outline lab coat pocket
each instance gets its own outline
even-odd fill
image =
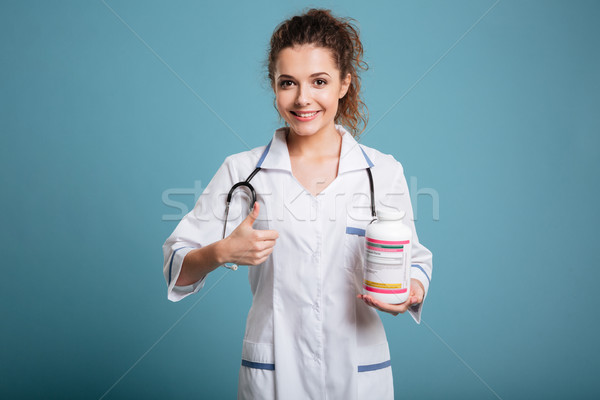
[[[344,258],[345,266],[352,275],[354,280],[355,288],[357,294],[362,293],[363,276],[365,259],[365,232],[366,226],[370,223],[371,219],[367,216],[355,216],[347,214],[344,250]]]
[[[267,343],[255,343],[245,340],[243,342],[241,367],[239,374],[238,399],[274,398],[275,385],[274,382],[274,369],[275,371],[273,344]]]
[[[363,346],[358,348],[358,399],[363,399],[372,398],[385,400],[394,398],[393,387],[393,380],[388,342],[384,342],[376,345]]]

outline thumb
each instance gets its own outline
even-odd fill
[[[259,214],[259,208],[260,210],[259,204],[260,203],[256,202],[252,210],[248,216],[246,218],[244,222],[249,225],[252,226]]]

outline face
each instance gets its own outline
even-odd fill
[[[331,50],[324,48],[307,45],[286,48],[280,51],[275,67],[275,81],[274,86],[277,108],[282,117],[296,134],[302,136],[310,136],[318,133],[335,132],[334,121],[338,106],[338,101],[347,93],[351,78],[349,73],[342,82],[340,78],[340,72],[333,61]]]

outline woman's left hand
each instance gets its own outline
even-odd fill
[[[406,311],[410,306],[421,303],[423,301],[424,293],[424,288],[420,281],[416,279],[411,279],[411,288],[409,297],[404,303],[398,304],[390,304],[375,299],[369,295],[365,295],[359,294],[357,297],[363,300],[368,305],[381,311],[389,313],[395,316]]]

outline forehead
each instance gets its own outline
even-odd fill
[[[276,66],[276,76],[281,74],[290,75],[295,77],[308,76],[316,72],[327,72],[332,76],[339,73],[334,61],[333,52],[329,49],[321,47],[317,47],[312,45],[304,45],[300,46],[288,47],[280,51],[277,58]]]

